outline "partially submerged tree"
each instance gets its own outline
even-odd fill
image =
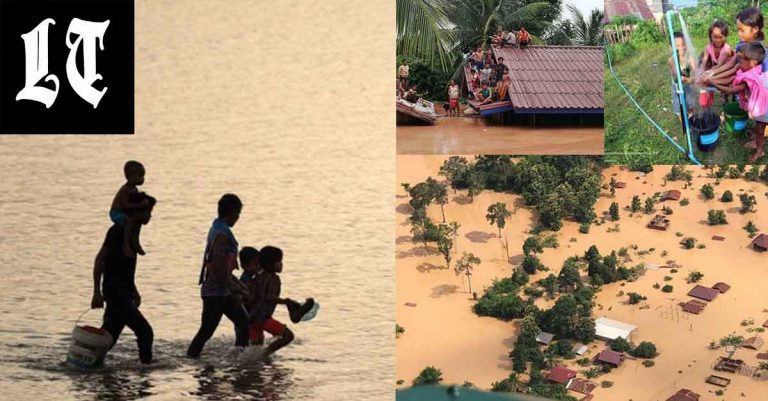
[[[467,176],[469,168],[469,164],[466,158],[459,156],[452,156],[444,162],[439,171],[439,175],[446,177],[455,193],[457,189],[466,187],[467,181]]]
[[[470,294],[472,292],[471,287],[471,278],[473,267],[473,265],[479,265],[481,262],[480,258],[477,257],[471,253],[464,252],[462,257],[457,261],[456,267],[457,273],[461,274],[462,273],[466,275],[468,282],[468,286]]]
[[[739,195],[740,201],[742,206],[739,213],[746,213],[755,211],[756,199],[754,195],[750,195],[743,193]]]
[[[413,386],[426,385],[435,385],[440,383],[443,379],[441,370],[436,368],[433,366],[428,366],[421,371],[419,375],[413,381]]]
[[[744,228],[748,233],[749,234],[749,238],[754,238],[759,230],[755,224],[750,220],[746,225]]]
[[[641,208],[641,202],[639,196],[635,195],[636,196],[633,196],[631,204],[631,211],[634,213],[638,212]]]
[[[709,225],[716,225],[727,224],[725,213],[723,210],[708,210],[708,221]]]
[[[619,210],[619,206],[617,202],[612,202],[609,208],[609,212],[611,217],[613,221],[616,221],[620,219]]]
[[[701,190],[700,190],[705,199],[709,200],[714,198],[715,196],[714,188],[709,184],[706,184],[702,186]]]
[[[644,209],[646,214],[650,214],[650,213],[654,212],[655,201],[652,197],[648,197],[645,201],[645,209]]]
[[[451,250],[453,249],[454,241],[454,237],[458,229],[458,224],[456,223],[449,224],[440,224],[438,227],[438,235],[437,244],[439,252],[442,254],[446,262],[447,268],[450,268],[450,263],[452,259],[451,254]]]

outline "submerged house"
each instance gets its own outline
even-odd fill
[[[653,229],[665,231],[669,228],[670,224],[670,220],[666,216],[662,215],[657,215],[648,223],[647,227]]]
[[[623,353],[617,352],[607,348],[599,353],[595,358],[594,362],[610,365],[614,367],[620,367],[626,359],[626,355]]]
[[[686,312],[694,314],[698,314],[702,312],[706,305],[706,303],[701,301],[694,300],[690,300],[682,305],[682,310]]]
[[[690,390],[686,389],[681,389],[675,394],[668,398],[666,401],[699,401],[700,395]]]
[[[760,252],[764,252],[768,250],[768,235],[764,234],[761,234],[754,238],[752,242],[753,249]]]
[[[696,298],[702,299],[706,301],[712,301],[720,292],[718,290],[700,285],[696,285],[694,288],[689,291],[687,295]]]
[[[470,100],[469,105],[481,116],[500,115],[503,122],[505,116],[531,116],[535,126],[535,117],[547,115],[575,116],[580,119],[584,116],[597,116],[601,120],[604,113],[604,95],[603,62],[604,52],[602,47],[572,46],[530,46],[524,49],[512,48],[492,48],[496,59],[503,58],[503,63],[508,69],[511,82],[508,91],[508,99],[482,105]],[[471,79],[471,73],[468,66],[464,67],[468,83]]]
[[[681,192],[678,190],[669,190],[661,194],[660,200],[663,201],[671,200],[673,201],[677,201],[679,200],[681,196]]]

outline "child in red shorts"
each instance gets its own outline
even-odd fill
[[[264,345],[264,331],[278,338],[269,344],[264,356],[271,354],[292,342],[295,334],[283,324],[272,317],[277,304],[289,304],[295,301],[280,298],[281,282],[279,275],[283,269],[282,261],[283,257],[282,251],[278,247],[266,246],[258,252],[259,272],[252,276],[248,284],[251,299],[249,303],[250,335],[251,344]]]

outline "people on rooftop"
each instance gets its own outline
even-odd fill
[[[518,48],[522,48],[527,47],[530,41],[530,36],[528,32],[526,31],[524,27],[521,27],[517,34],[517,36]]]

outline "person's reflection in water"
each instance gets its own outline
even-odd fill
[[[205,366],[195,377],[198,381],[198,391],[193,395],[202,396],[206,399],[242,399],[264,401],[278,401],[286,398],[291,387],[290,376],[290,369],[258,363],[245,369],[238,367],[221,369],[217,372],[215,367]]]
[[[96,373],[90,373],[86,374],[80,373],[71,376],[73,387],[79,399],[108,400],[132,400],[141,399],[153,395],[154,384],[148,374],[133,372],[128,373],[110,369]]]

